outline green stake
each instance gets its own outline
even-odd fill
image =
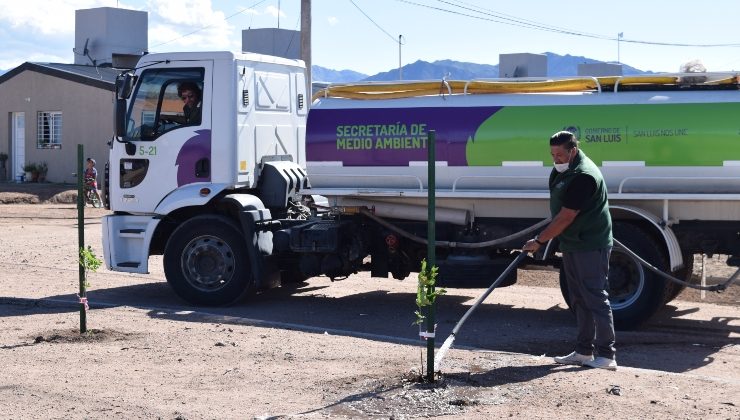
[[[80,308],[80,334],[87,332],[86,323],[86,289],[85,285],[86,281],[86,273],[82,258],[81,251],[85,249],[84,236],[84,187],[83,183],[84,177],[84,162],[83,145],[78,144],[77,181],[77,188],[78,192],[77,197],[78,223],[78,250],[77,255],[79,270],[79,286]]]
[[[435,152],[436,134],[435,130],[430,130],[428,137],[428,212],[427,257],[427,274],[431,279],[432,273],[432,269],[436,264],[436,251],[435,246],[436,238],[435,227],[436,223],[435,214],[435,171],[436,159]],[[434,381],[434,362],[435,340],[433,336],[427,338],[427,379],[430,383]],[[427,333],[435,333],[435,318],[436,298],[427,309],[428,312],[426,317],[427,325]],[[435,285],[433,285],[427,290],[429,299],[434,299]]]

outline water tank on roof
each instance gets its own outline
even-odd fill
[[[300,59],[300,51],[301,37],[299,31],[289,30],[277,28],[260,28],[256,29],[242,30],[242,51],[268,55],[292,59]]]
[[[588,63],[578,64],[578,76],[592,76],[596,77],[615,76],[623,76],[623,68],[622,64],[608,63]]]
[[[85,65],[100,65],[113,63],[114,56],[141,56],[148,48],[148,12],[108,7],[75,10],[75,31],[74,64]]]
[[[521,53],[513,54],[499,54],[499,77],[503,78],[522,77],[547,77],[547,56],[543,54]]]

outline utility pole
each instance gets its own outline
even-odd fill
[[[309,103],[312,96],[312,84],[311,41],[311,4],[310,0],[301,0],[301,59],[305,62],[306,68],[306,79],[307,88],[306,93]]]
[[[399,35],[398,39],[399,49],[399,80],[403,80],[402,73],[402,66],[401,49],[403,37],[402,35]]]
[[[623,37],[623,32],[619,32],[621,33],[618,33],[617,41],[618,47],[618,58],[617,63],[620,64],[621,64],[620,51],[620,42]]]

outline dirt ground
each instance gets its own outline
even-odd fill
[[[569,350],[576,329],[557,289],[556,272],[519,269],[519,284],[496,291],[470,320],[446,358],[436,384],[416,383],[425,346],[409,323],[413,320],[415,280],[370,279],[365,273],[334,284],[325,278],[313,278],[300,287],[275,289],[228,308],[194,308],[177,299],[165,283],[160,258],[151,257],[151,275],[131,275],[101,270],[88,276],[91,309],[87,312],[88,334],[79,335],[76,208],[71,204],[57,203],[59,191],[31,191],[29,201],[0,184],[0,200],[20,204],[0,205],[0,361],[0,418],[99,418],[108,417],[189,419],[210,418],[416,418],[421,417],[470,418],[680,418],[739,419],[740,410],[740,286],[702,301],[697,291],[686,291],[640,331],[618,333],[617,372],[553,365],[551,357]],[[438,318],[440,345],[458,318],[482,290],[453,290],[441,299]],[[106,210],[85,208],[85,241],[102,256],[100,221]],[[709,260],[709,283],[725,277],[733,272],[719,257]]]

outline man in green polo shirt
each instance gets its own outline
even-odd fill
[[[555,165],[549,177],[550,207],[553,220],[540,234],[525,244],[522,250],[535,252],[549,240],[558,237],[563,258],[563,267],[569,292],[570,304],[576,316],[578,330],[575,351],[565,356],[553,358],[556,363],[582,365],[616,371],[614,322],[607,292],[608,262],[612,247],[612,226],[608,202],[606,185],[598,168],[579,148],[579,142],[573,133],[561,130],[550,138],[551,153]]]

